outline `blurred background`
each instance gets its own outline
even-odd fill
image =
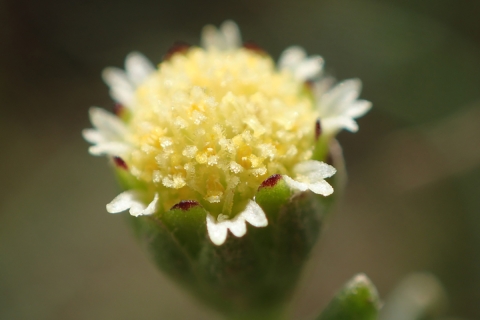
[[[324,306],[339,287],[357,272],[365,272],[377,286],[382,297],[386,297],[404,276],[413,271],[430,271],[442,281],[449,295],[448,314],[470,319],[480,319],[480,119],[480,2],[463,0],[358,0],[292,1],[280,0],[192,1],[104,1],[2,0],[0,4],[0,255],[0,319],[218,319],[218,315],[200,305],[158,272],[133,237],[121,215],[109,216],[104,207],[117,193],[118,189],[105,159],[89,156],[80,131],[90,126],[87,113],[90,106],[114,107],[99,73],[106,66],[123,66],[124,57],[131,51],[139,50],[157,64],[173,42],[179,40],[198,45],[200,29],[207,23],[219,24],[226,19],[233,19],[240,25],[244,40],[253,40],[277,58],[283,49],[293,44],[303,45],[311,54],[319,53],[326,59],[326,70],[338,79],[360,77],[365,85],[361,97],[373,101],[373,110],[359,121],[360,130],[357,134],[341,133],[339,139],[343,146],[349,173],[349,182],[344,200],[325,230],[294,301],[291,313],[292,319],[308,319]]]

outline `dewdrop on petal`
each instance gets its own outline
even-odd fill
[[[309,190],[327,197],[334,190],[324,179],[332,176],[336,170],[331,166],[312,158],[318,137],[316,133],[322,110],[317,104],[322,99],[330,105],[335,101],[308,93],[310,88],[305,81],[315,81],[322,75],[323,59],[319,56],[308,57],[301,47],[290,47],[282,55],[277,66],[268,54],[241,46],[241,39],[237,24],[227,20],[219,29],[207,25],[202,32],[202,47],[181,47],[178,52],[170,51],[166,59],[155,68],[143,55],[134,52],[126,57],[125,72],[117,68],[107,68],[102,75],[109,87],[112,98],[127,110],[128,117],[117,116],[93,107],[90,116],[95,129],[84,130],[84,138],[93,144],[89,151],[95,155],[105,155],[121,159],[124,171],[142,187],[137,190],[127,190],[109,204],[106,210],[112,213],[129,209],[133,216],[153,215],[161,218],[163,213],[183,201],[195,201],[207,211],[207,229],[211,239],[217,245],[224,244],[228,231],[238,238],[244,236],[246,222],[256,227],[266,227],[268,221],[262,209],[255,201],[255,195],[262,182],[274,175],[282,175],[290,188],[295,191]]]

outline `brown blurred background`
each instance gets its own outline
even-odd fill
[[[125,55],[134,49],[140,51],[157,63],[172,43],[178,39],[197,45],[201,27],[208,23],[218,24],[229,17],[239,23],[245,40],[254,40],[277,58],[282,49],[293,44],[303,45],[310,53],[319,53],[325,58],[327,71],[339,79],[359,76],[365,86],[361,97],[373,101],[374,109],[360,121],[359,134],[343,133],[338,137],[344,148],[350,179],[344,201],[328,226],[309,266],[292,308],[292,319],[308,319],[324,306],[338,287],[357,272],[367,272],[385,298],[402,277],[413,271],[431,271],[444,283],[450,298],[449,314],[472,319],[480,318],[480,142],[480,4],[477,0],[396,0],[388,1],[362,0],[288,1],[284,0],[190,1],[106,1],[2,0],[0,6],[0,319],[218,319],[217,315],[199,305],[156,270],[134,239],[121,217],[107,214],[105,205],[118,191],[105,159],[90,157],[80,131],[90,126],[87,111],[93,105],[111,108],[113,104],[100,77],[101,69],[108,65],[122,66]]]

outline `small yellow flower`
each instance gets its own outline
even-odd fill
[[[98,108],[91,108],[90,115],[94,129],[86,129],[83,136],[91,143],[90,152],[95,155],[108,155],[143,187],[123,192],[107,206],[107,212],[116,213],[129,209],[133,216],[156,214],[160,215],[182,201],[194,201],[202,205],[207,212],[207,229],[212,242],[218,245],[223,244],[229,230],[238,238],[246,233],[246,221],[257,227],[267,226],[268,222],[263,211],[254,199],[259,186],[270,176],[280,174],[292,189],[303,191],[308,190],[328,197],[334,190],[324,179],[335,174],[335,168],[312,158],[318,137],[322,111],[328,110],[327,126],[334,134],[343,126],[353,130],[352,118],[335,121],[341,112],[356,117],[366,112],[370,105],[355,102],[359,91],[359,84],[347,92],[334,88],[330,97],[317,89],[324,61],[318,56],[307,57],[304,50],[298,47],[291,47],[282,54],[278,66],[265,52],[241,46],[240,34],[235,23],[227,20],[218,30],[212,26],[205,27],[202,36],[202,47],[182,47],[155,68],[142,54],[132,53],[126,58],[126,71],[107,67],[102,76],[111,89],[111,95],[125,110],[116,116]],[[347,113],[351,104],[357,107],[355,112]],[[335,100],[342,102],[341,108],[336,108]],[[306,81],[314,82],[308,87]]]

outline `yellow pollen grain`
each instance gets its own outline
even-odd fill
[[[223,51],[192,48],[184,54],[176,54],[160,65],[157,71],[138,87],[136,94],[136,103],[128,124],[131,134],[128,139],[134,150],[126,160],[132,174],[141,180],[150,183],[160,195],[165,210],[182,200],[197,200],[215,216],[222,215],[231,217],[238,213],[246,199],[252,199],[259,185],[269,176],[275,174],[292,174],[291,170],[296,163],[310,159],[313,151],[315,120],[318,116],[309,95],[305,93],[304,84],[287,72],[279,72],[271,58],[245,49]]]

